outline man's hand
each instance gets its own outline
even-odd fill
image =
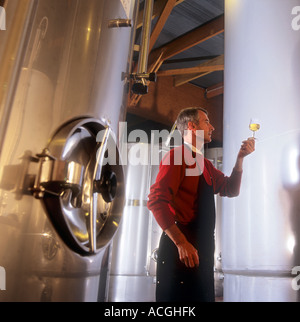
[[[168,236],[174,243],[177,247],[180,261],[185,264],[186,267],[190,267],[191,268],[200,266],[199,265],[199,258],[197,249],[190,243],[188,241],[185,236],[181,231],[176,224],[172,225],[172,226],[165,230],[165,232]]]
[[[255,151],[255,140],[254,138],[250,138],[247,140],[243,141],[237,157],[236,163],[234,169],[238,171],[242,171],[243,169],[243,163],[244,157],[250,154]]]
[[[181,262],[185,264],[185,266],[191,268],[198,267],[199,265],[199,257],[197,249],[193,248],[195,247],[187,241],[184,243],[178,244],[176,245],[178,249],[179,257]]]
[[[250,138],[242,142],[242,144],[238,154],[238,158],[243,158],[248,155],[255,151],[255,140],[254,138]]]

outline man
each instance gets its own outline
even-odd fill
[[[214,128],[210,123],[207,111],[202,108],[186,108],[177,117],[177,127],[183,136],[184,144],[171,150],[160,164],[160,168],[155,182],[150,189],[148,207],[152,212],[158,223],[164,231],[161,237],[158,254],[156,296],[156,301],[203,301],[210,302],[214,301],[214,277],[213,273],[214,259],[214,240],[215,216],[214,193],[223,196],[234,197],[239,194],[242,174],[243,158],[253,152],[255,147],[255,142],[252,138],[244,141],[238,153],[237,160],[230,177],[226,177],[223,173],[215,168],[201,153],[202,144],[211,142]],[[193,155],[194,164],[190,161]],[[198,168],[201,171],[192,171]],[[182,160],[180,165],[178,159]]]

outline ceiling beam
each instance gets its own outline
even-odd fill
[[[178,0],[168,0],[163,8],[163,9],[160,14],[157,22],[155,26],[152,31],[151,38],[150,36],[149,52],[151,52],[153,47],[161,32],[165,24],[175,5],[177,1]]]
[[[149,59],[151,62],[152,56],[157,56],[157,52],[161,52],[164,51],[163,60],[168,59],[184,51],[205,41],[219,34],[224,32],[224,14],[218,17],[185,34],[179,37],[165,45],[153,51],[150,55]]]
[[[173,59],[165,60],[163,64],[166,65],[182,63],[190,62],[203,61],[212,60],[210,59],[216,58],[219,56],[217,55],[209,55],[211,56],[206,56],[192,57],[177,59]]]
[[[217,84],[207,88],[205,94],[208,99],[215,97],[224,93],[224,82],[221,82]]]
[[[177,75],[174,79],[174,86],[177,87],[182,85],[193,80],[204,76],[216,71],[220,71],[224,70],[224,55],[221,55],[204,63],[196,67],[180,69],[163,71],[158,72],[158,76],[166,76]]]
[[[156,0],[154,3],[153,9],[152,20],[158,16],[160,16],[165,7],[168,0]],[[139,11],[137,22],[137,29],[142,27],[143,23],[143,19],[144,11],[143,9]],[[175,6],[176,6],[183,2],[185,0],[176,0]]]
[[[200,74],[209,72],[210,73],[216,71],[220,71],[224,70],[224,55],[221,55],[216,58],[210,60],[197,66],[189,68],[172,69],[159,71],[157,72],[157,76],[170,76],[181,75],[196,74]]]
[[[177,87],[187,83],[193,80],[197,79],[206,75],[210,74],[210,72],[204,72],[202,73],[193,74],[185,75],[181,75],[174,77],[174,86]]]
[[[210,60],[205,63],[195,67],[189,68],[165,71],[158,71],[164,61],[180,53],[205,41],[215,36],[224,32],[224,15],[222,15],[217,17],[164,45],[150,52],[149,57],[149,66],[148,70],[151,72],[156,72],[160,76],[178,75],[173,79],[176,87],[215,71],[224,70],[224,56],[222,55]],[[150,50],[152,49],[168,18],[173,8],[185,0],[156,0],[154,4],[153,13],[153,18],[159,16],[157,23],[152,32],[150,42]],[[129,100],[129,105],[133,107],[137,105],[141,97],[140,95],[130,95]],[[143,15],[143,9],[139,14],[138,27],[142,27]]]

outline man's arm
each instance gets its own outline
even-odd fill
[[[245,157],[255,151],[255,139],[251,138],[250,138],[247,140],[243,141],[237,157],[236,163],[234,167],[235,170],[238,171],[242,171],[243,169],[243,163],[244,157]]]
[[[255,139],[251,138],[243,142],[240,149],[238,153],[235,165],[230,176],[226,177],[222,172],[213,167],[211,163],[207,161],[207,165],[214,181],[214,191],[216,194],[220,193],[220,196],[235,197],[239,195],[242,175],[243,169],[243,162],[245,157],[250,154],[255,150]]]
[[[174,243],[177,246],[180,260],[188,267],[192,267],[199,266],[199,257],[197,249],[195,249],[193,245],[189,243],[184,234],[180,230],[176,224],[173,225],[166,229],[165,228],[165,232],[168,236]],[[244,157],[252,153],[255,149],[255,140],[251,138],[242,142],[242,145],[239,151],[234,169],[235,172],[242,172],[243,168],[243,163]]]
[[[181,231],[176,224],[173,224],[173,225],[166,229],[165,232],[168,236],[173,242],[176,246],[178,250],[180,261],[186,265],[186,267],[188,267],[192,268],[196,266],[198,267],[199,265],[199,257],[197,249],[190,243],[188,241],[185,236]]]

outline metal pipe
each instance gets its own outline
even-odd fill
[[[148,93],[148,81],[156,81],[156,73],[148,73],[148,60],[150,39],[151,31],[151,27],[153,7],[153,0],[145,0],[143,23],[142,36],[140,48],[139,62],[138,63],[137,73],[131,74],[130,76],[134,81],[132,88],[132,91],[134,94],[143,95]]]
[[[153,0],[145,0],[144,16],[143,19],[142,37],[140,49],[140,53],[138,67],[138,74],[140,74],[147,73],[148,63],[149,47],[151,32],[152,15],[153,11]]]

